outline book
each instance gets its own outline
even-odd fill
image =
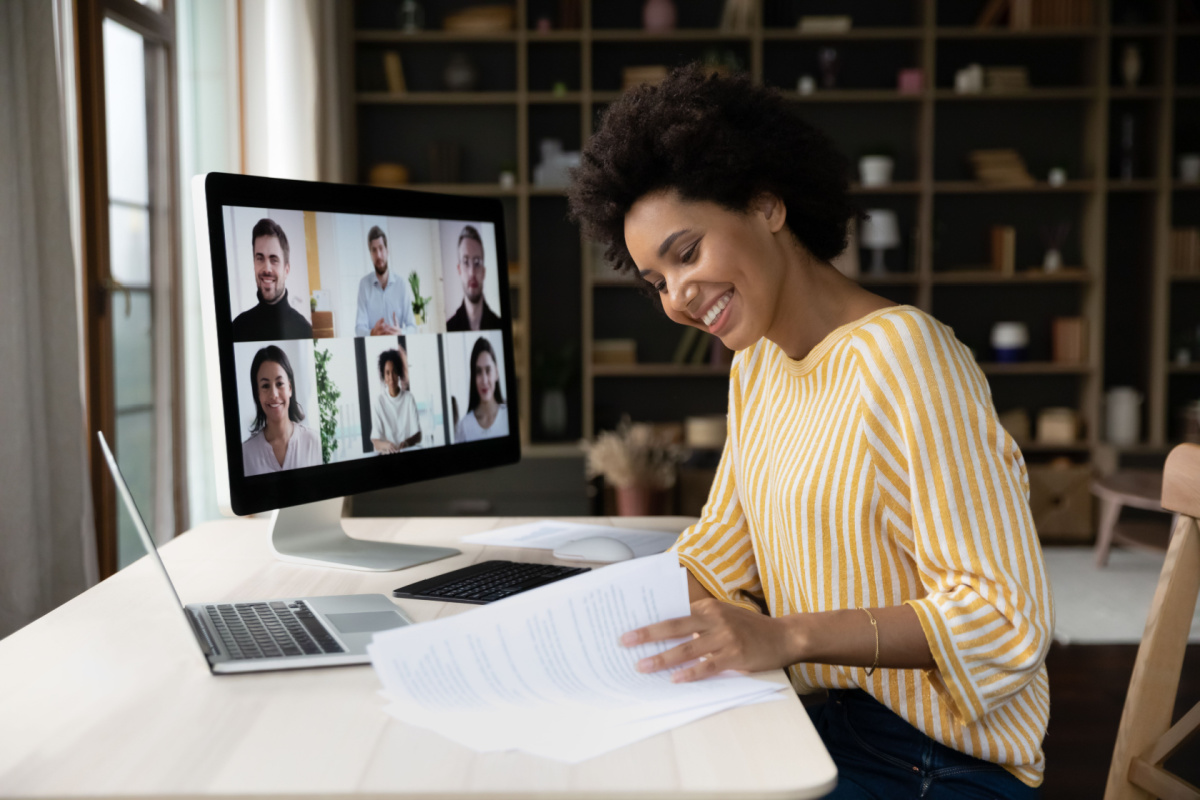
[[[842,33],[851,30],[852,24],[852,18],[848,15],[806,15],[799,17],[798,28],[801,32],[816,33]]]
[[[1052,320],[1052,361],[1056,363],[1069,364],[1075,364],[1082,363],[1086,357],[1086,321],[1081,317],[1057,317]]]
[[[678,343],[672,358],[672,363],[677,364],[686,364],[691,362],[691,356],[696,346],[696,342],[702,335],[699,329],[691,327],[686,327]]]
[[[402,62],[398,51],[390,50],[383,53],[384,71],[389,93],[402,94],[407,91]]]
[[[999,225],[993,225],[990,230],[991,242],[991,266],[993,270],[1007,276],[1013,275],[1015,271],[1015,255],[1016,251],[1015,228],[1011,226]]]

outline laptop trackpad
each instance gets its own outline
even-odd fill
[[[344,634],[363,633],[387,630],[404,626],[407,622],[401,615],[393,611],[380,611],[378,612],[339,613],[325,615],[338,631]]]

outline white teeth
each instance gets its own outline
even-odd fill
[[[711,325],[729,303],[732,297],[732,290],[721,297],[709,310],[703,317],[703,321],[706,326]]]

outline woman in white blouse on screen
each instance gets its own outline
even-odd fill
[[[509,433],[507,408],[499,384],[499,374],[494,350],[486,338],[480,337],[475,344],[470,357],[471,370],[468,409],[455,426],[455,442],[463,442],[505,436]]]
[[[256,415],[249,438],[243,442],[243,464],[245,475],[249,476],[323,464],[320,436],[316,432],[300,424],[306,417],[295,395],[294,372],[284,351],[273,344],[260,349],[254,357],[250,372]]]

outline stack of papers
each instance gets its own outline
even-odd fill
[[[529,591],[460,615],[379,633],[367,649],[390,702],[385,711],[406,723],[429,729],[476,751],[489,752],[513,749],[573,764],[734,706],[778,698],[781,685],[730,673],[691,683],[672,683],[669,670],[646,674],[635,671],[636,662],[681,643],[681,639],[626,648],[618,642],[623,633],[655,622],[689,615],[686,572],[671,553],[615,564]]]
[[[591,537],[603,537],[620,541],[630,547],[636,558],[663,552],[678,539],[679,533],[653,530],[642,530],[554,521],[541,521],[463,536],[463,542],[495,546],[504,546],[552,550],[563,544]]]

